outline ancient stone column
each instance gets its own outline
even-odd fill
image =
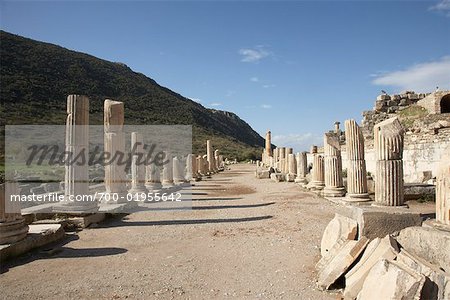
[[[364,148],[364,137],[360,128],[354,120],[345,120],[345,127],[346,149],[348,163],[347,174],[347,190],[346,201],[368,201],[370,200],[368,192],[366,168]]]
[[[286,177],[286,181],[288,182],[292,182],[295,180],[296,172],[296,163],[294,154],[290,153],[289,152],[287,160],[288,164],[288,165]]]
[[[198,175],[203,176],[201,175],[205,175],[203,168],[203,161],[202,156],[198,155],[200,156],[197,156],[196,160],[197,164],[197,171]]]
[[[278,148],[275,148],[273,151],[273,163],[272,167],[275,169],[279,168],[278,167],[278,161],[279,157]]]
[[[113,194],[118,194],[119,196],[117,202],[127,202],[126,198],[127,188],[126,184],[127,182],[125,169],[126,164],[120,162],[118,158],[111,162],[111,158],[117,154],[119,158],[122,152],[125,158],[125,138],[123,130],[124,122],[124,106],[123,102],[109,100],[105,100],[104,105],[104,139],[105,161],[105,177],[104,181],[106,193],[111,194],[110,200]]]
[[[323,192],[324,196],[331,197],[341,197],[345,195],[345,189],[343,185],[342,168],[341,150],[340,149],[339,138],[337,134],[333,132],[334,133],[324,133],[324,156],[325,186]]]
[[[171,188],[174,186],[173,173],[173,158],[170,152],[165,151],[165,155],[164,160],[166,162],[163,166],[163,179],[162,184],[165,189]]]
[[[311,181],[308,185],[307,187],[313,190],[321,190],[323,189],[325,184],[324,179],[324,160],[322,156],[317,153],[313,153],[313,167],[311,173]]]
[[[146,179],[145,186],[149,192],[155,193],[160,191],[162,188],[161,179],[161,175],[160,173],[161,171],[159,166],[155,165],[155,163],[150,163],[150,164],[146,166]]]
[[[341,133],[340,128],[340,122],[338,121],[337,120],[334,124],[334,131],[336,134],[340,134]]]
[[[185,183],[184,169],[183,164],[180,158],[176,157],[174,157],[173,160],[173,175],[174,183],[178,185]]]
[[[224,159],[223,155],[219,155],[219,167],[222,169],[224,169]]]
[[[289,154],[293,154],[293,148],[290,148],[286,147],[285,150],[285,164],[283,170],[284,168],[284,173],[288,174],[289,172],[289,162],[288,160]]]
[[[186,157],[185,176],[185,180],[188,182],[194,179],[195,168],[196,164],[194,164],[193,159],[193,154],[188,154]]]
[[[443,224],[450,225],[450,146],[448,146],[444,152],[444,154],[441,159],[441,165],[437,173],[436,180],[436,221]]]
[[[272,156],[271,141],[271,130],[267,131],[265,141],[265,153],[267,158],[271,156]]]
[[[214,158],[215,166],[215,170],[218,170],[219,168],[219,151],[217,148],[214,152]]]
[[[213,150],[210,140],[207,140],[207,155],[208,169],[211,173],[215,172],[215,169],[214,154]]]
[[[402,160],[403,148],[404,130],[397,117],[394,117],[379,123],[374,126],[374,143],[376,159],[375,194],[375,204],[385,206],[402,206],[404,201],[403,178],[403,164]]]
[[[132,132],[131,135],[131,173],[132,177],[131,184],[131,188],[128,193],[146,193],[147,191],[145,185],[145,162],[143,144],[144,146],[142,134],[136,132]]]
[[[286,159],[286,148],[284,147],[280,147],[279,150],[279,159],[278,168],[281,173],[285,173],[285,169]]]
[[[211,172],[209,170],[209,163],[207,157],[207,155],[203,155],[202,158],[203,170],[203,174],[208,175],[209,179],[210,178]]]
[[[54,207],[54,211],[60,212],[77,213],[90,213],[98,210],[97,201],[74,201],[73,196],[81,196],[89,194],[89,167],[87,162],[89,150],[89,98],[81,95],[69,95],[67,98],[67,113],[66,126],[65,149],[66,154],[65,159],[71,162],[65,164],[65,199]]]
[[[19,241],[26,237],[29,228],[21,214],[21,209],[19,201],[12,201],[11,196],[21,195],[20,194],[17,183],[15,182],[9,182],[0,184],[0,245],[9,244]]]
[[[300,152],[302,153],[297,153],[296,159],[297,171],[297,175],[295,181],[297,183],[301,183],[303,184],[307,182],[306,176],[308,172],[307,167],[307,152]]]

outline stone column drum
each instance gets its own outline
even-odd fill
[[[29,228],[21,214],[21,209],[19,201],[11,201],[11,195],[20,195],[18,187],[16,182],[8,182],[6,183],[0,184],[0,245],[9,244],[19,241],[26,237]]]
[[[136,132],[131,132],[131,147],[132,153],[131,160],[132,158],[131,165],[131,176],[132,174],[131,188],[128,193],[143,193],[147,192],[145,185],[145,167],[144,162],[145,160],[144,155],[143,142],[143,138],[141,134]]]
[[[436,180],[436,221],[442,224],[450,225],[450,146],[448,146],[444,152],[444,154],[441,159],[441,165],[437,173]]]
[[[105,156],[110,156],[105,158],[106,162],[110,161],[114,155],[122,153],[125,155],[125,138],[123,130],[124,122],[124,106],[123,102],[106,99],[104,103],[104,142]],[[127,188],[126,184],[127,182],[125,169],[126,165],[124,164],[120,164],[118,160],[116,160],[111,163],[106,163],[105,166],[105,177],[104,181],[106,193],[115,194],[119,195],[117,202],[127,202],[126,197],[122,197],[127,193]]]
[[[341,197],[345,195],[345,189],[343,185],[342,168],[341,150],[340,149],[339,138],[336,133],[325,133],[324,138],[324,156],[325,186],[323,192],[324,196],[331,197]]]
[[[348,163],[347,174],[347,190],[346,201],[370,201],[368,192],[364,144],[364,138],[360,128],[356,122],[353,119],[345,121],[345,127],[346,149]]]
[[[324,179],[324,160],[322,156],[317,153],[313,153],[313,167],[311,173],[311,181],[308,185],[308,188],[312,190],[321,190],[323,189],[325,184]]]
[[[66,130],[65,143],[66,159],[71,156],[69,160],[74,162],[65,165],[65,199],[52,209],[56,212],[79,213],[91,213],[98,210],[98,206],[97,201],[70,201],[70,197],[88,195],[89,193],[89,168],[87,160],[83,161],[80,158],[75,161],[73,159],[83,153],[86,159],[89,152],[89,98],[81,95],[69,95],[67,98],[67,109]]]
[[[376,159],[375,192],[375,205],[388,206],[404,206],[403,168],[402,156],[403,154],[403,148],[404,130],[397,117],[394,117],[379,123],[374,126],[374,143]]]
[[[296,157],[297,175],[295,181],[296,183],[300,183],[303,184],[307,182],[306,176],[308,171],[307,168],[307,152],[299,152],[301,153],[297,153]]]

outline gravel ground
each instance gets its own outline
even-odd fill
[[[333,218],[335,207],[332,203],[303,191],[294,183],[276,183],[267,179],[259,180],[254,177],[254,165],[232,165],[231,169],[195,184],[193,192],[193,210],[157,210],[133,213],[121,218],[117,217],[109,219],[98,226],[73,234],[68,234],[64,242],[54,246],[52,251],[38,251],[11,262],[3,267],[4,273],[0,275],[1,299],[122,299],[126,298],[149,299],[200,299],[227,298],[336,299],[339,295],[318,291],[315,286],[316,273],[314,267],[320,256],[319,246],[322,233],[328,222]]]

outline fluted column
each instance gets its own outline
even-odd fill
[[[284,147],[280,147],[279,150],[279,159],[278,168],[281,173],[285,173],[284,166],[285,168],[286,158],[286,148]]]
[[[340,149],[339,138],[336,133],[332,132],[333,133],[324,133],[324,155],[325,187],[323,192],[324,196],[331,197],[341,197],[345,195],[345,189],[343,185],[342,168],[341,150]]]
[[[364,144],[364,138],[360,128],[356,122],[353,119],[345,121],[346,150],[348,163],[347,174],[347,190],[346,201],[368,201],[370,200],[368,192]]]
[[[296,157],[297,175],[295,181],[296,183],[300,183],[303,184],[307,182],[306,176],[307,174],[307,152],[299,152],[301,153],[297,153]]]
[[[448,146],[444,152],[444,154],[441,159],[441,165],[437,173],[436,180],[436,221],[443,224],[450,225],[450,146]]]
[[[266,158],[272,156],[271,141],[271,130],[267,131],[265,141],[265,150]]]
[[[319,155],[318,153],[314,153],[313,156],[313,167],[311,173],[311,181],[308,185],[307,187],[313,190],[321,190],[323,189],[325,184],[324,179],[324,160],[323,156]]]
[[[290,153],[287,157],[287,168],[286,181],[288,182],[292,182],[295,180],[296,172],[296,165],[295,158],[294,154]]]
[[[88,213],[98,211],[97,201],[74,201],[73,196],[81,196],[89,194],[89,172],[88,165],[87,158],[89,151],[89,98],[81,95],[69,95],[67,98],[67,111],[66,128],[65,145],[66,161],[71,161],[65,167],[65,199],[52,209],[56,212],[79,213]]]
[[[20,195],[17,183],[15,182],[9,182],[0,184],[0,245],[6,244],[10,244],[21,240],[26,237],[29,228],[21,214],[21,207],[19,201],[12,201],[11,195]]]
[[[131,173],[132,177],[131,184],[131,188],[128,193],[143,193],[147,192],[145,185],[145,167],[144,162],[145,160],[144,155],[143,142],[143,138],[141,134],[136,132],[132,132],[131,135]]]
[[[284,173],[288,174],[289,172],[289,159],[288,161],[289,154],[293,154],[293,148],[290,148],[286,147],[285,150],[285,164],[283,170],[284,168]]]
[[[164,160],[166,162],[163,166],[163,180],[162,182],[163,188],[168,189],[166,188],[171,188],[174,186],[173,173],[173,158],[170,152],[165,151],[165,155]]]
[[[404,130],[397,117],[394,117],[377,124],[374,127],[374,144],[376,157],[375,196],[375,201],[376,205],[389,206],[400,206],[404,205],[403,174],[403,161],[402,163],[403,148]]]
[[[118,194],[117,202],[127,202],[126,197],[122,196],[127,193],[127,189],[126,182],[127,182],[125,168],[127,164],[121,164],[118,159],[111,161],[112,157],[117,154],[119,158],[121,153],[125,154],[125,138],[123,130],[124,122],[124,106],[123,102],[108,100],[104,100],[104,138],[105,160],[105,177],[104,181],[106,193],[113,194]],[[114,199],[111,195],[110,199]]]

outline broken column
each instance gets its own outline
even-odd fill
[[[404,201],[403,180],[403,161],[402,163],[403,148],[404,130],[397,117],[394,117],[379,123],[374,126],[374,143],[376,159],[375,192],[375,201],[376,205],[387,206],[402,206]]]
[[[150,163],[150,164],[146,166],[146,179],[145,186],[149,192],[156,193],[154,192],[159,192],[162,188],[160,171],[161,171],[159,166],[158,166],[153,162]]]
[[[307,182],[306,176],[308,171],[307,168],[307,152],[299,152],[301,153],[297,153],[296,157],[297,175],[295,181],[297,183],[302,183],[302,184]]]
[[[193,154],[189,154],[186,156],[185,175],[185,180],[188,182],[194,179],[195,168],[196,164],[194,164],[193,159]]]
[[[207,155],[208,169],[211,173],[215,172],[215,169],[214,154],[213,150],[210,140],[207,140]]]
[[[174,186],[173,173],[173,158],[170,152],[165,151],[164,163],[163,168],[163,179],[162,184],[164,189],[168,189],[173,187]]]
[[[214,156],[215,170],[219,170],[219,151],[217,148],[214,152]]]
[[[65,148],[65,180],[64,184],[65,188],[65,198],[58,205],[54,207],[54,211],[76,213],[90,213],[98,210],[97,201],[74,201],[73,196],[83,196],[89,194],[89,177],[88,162],[86,161],[89,150],[89,98],[82,95],[69,95],[67,98],[67,114],[66,125]]]
[[[345,189],[343,185],[342,168],[341,150],[340,149],[339,138],[336,133],[325,133],[324,138],[324,161],[325,169],[324,167],[325,175],[325,187],[323,191],[324,196],[333,197],[341,197],[345,195]]]
[[[356,122],[353,119],[345,121],[345,128],[346,148],[348,164],[347,173],[347,191],[346,200],[351,201],[368,201],[370,200],[368,192],[366,168],[364,146],[364,138],[360,128]]]
[[[144,157],[143,138],[141,134],[136,132],[131,132],[131,173],[132,177],[131,184],[131,188],[128,193],[146,193],[147,191],[145,185],[145,167],[144,163],[145,159]]]
[[[271,141],[271,130],[267,131],[265,141],[265,151],[266,157],[267,159],[272,156]]]
[[[175,184],[180,185],[184,183],[185,183],[184,170],[184,168],[181,159],[177,157],[174,157],[172,163],[173,161],[173,179]]]
[[[289,162],[288,160],[289,154],[293,154],[293,148],[287,148],[289,147],[285,148],[285,158],[284,173],[288,174],[289,172]]]
[[[436,221],[446,225],[450,225],[450,146],[448,146],[444,152],[444,154],[441,160],[441,165],[437,173],[436,180]]]
[[[288,153],[287,163],[288,161],[288,167],[286,177],[286,181],[288,182],[292,182],[295,180],[296,172],[296,165],[295,158],[294,154],[290,153],[289,155]]]
[[[28,230],[28,225],[26,225],[25,221],[21,214],[21,209],[19,201],[12,201],[11,196],[14,195],[20,195],[18,186],[16,182],[8,182],[6,183],[0,184],[0,245],[9,244],[19,241],[26,237]]]
[[[286,154],[286,148],[284,147],[280,147],[279,150],[279,157],[278,168],[281,173],[285,173],[284,166],[285,166]]]
[[[322,190],[325,184],[324,179],[324,161],[322,156],[317,153],[317,146],[312,146],[311,149],[311,153],[313,156],[313,167],[311,171],[311,182],[306,186],[310,189],[315,190]]]
[[[127,183],[125,169],[126,165],[119,162],[121,155],[125,156],[125,139],[123,130],[124,122],[124,106],[123,102],[109,100],[105,100],[104,105],[104,140],[105,162],[105,177],[104,181],[106,193],[111,194],[118,194],[119,196],[117,202],[126,202],[126,197],[122,197],[127,193],[126,181]],[[118,155],[119,159],[112,160],[110,159],[116,155]],[[111,199],[114,197],[108,197]]]

